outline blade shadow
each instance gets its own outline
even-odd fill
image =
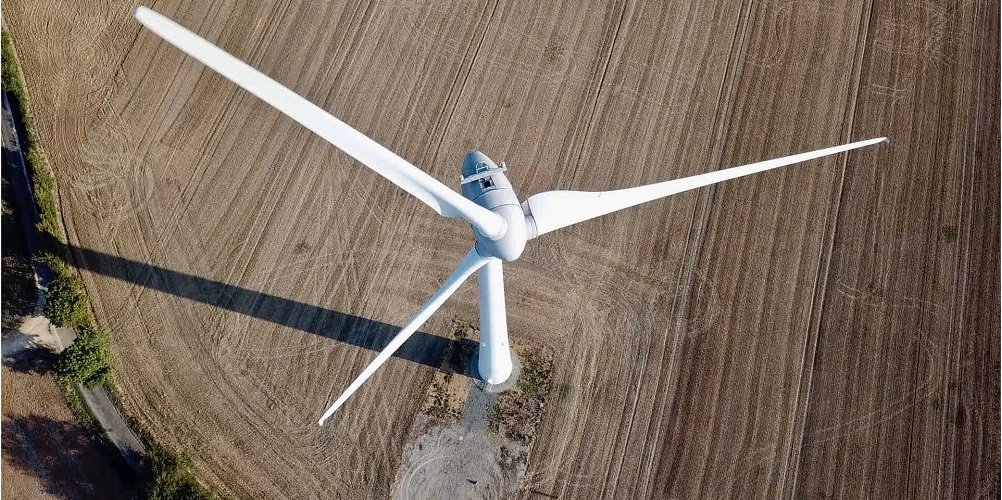
[[[76,265],[80,268],[116,279],[273,323],[377,352],[381,351],[399,331],[401,327],[348,314],[228,284],[90,249],[70,246]],[[469,339],[453,339],[418,331],[392,356],[439,369],[446,352],[474,352],[478,343]]]

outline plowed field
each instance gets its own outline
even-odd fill
[[[523,498],[641,498],[754,497],[981,498],[999,495],[999,191],[999,5],[995,2],[742,1],[645,2],[184,2],[169,0],[152,6],[287,85],[455,188],[464,152],[475,148],[506,164],[520,197],[551,189],[603,190],[653,182],[886,134],[892,143],[672,197],[532,240],[521,260],[505,268],[511,335],[557,352],[553,380],[571,390],[546,408],[521,489]],[[315,426],[320,413],[439,286],[473,243],[467,224],[438,215],[279,113],[147,32],[129,17],[130,3],[21,0],[4,4],[4,18],[17,44],[45,145],[58,176],[63,214],[99,320],[115,336],[116,381],[127,409],[163,441],[195,456],[202,478],[239,497],[378,498],[390,496],[404,446],[454,319],[477,321],[476,286],[471,279],[325,428]]]

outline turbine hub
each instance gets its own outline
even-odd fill
[[[506,222],[505,230],[501,237],[493,240],[482,235],[474,228],[474,233],[477,239],[476,249],[483,256],[492,256],[507,262],[515,261],[522,253],[527,240],[526,235],[525,216],[520,205],[503,205],[492,209],[493,212],[501,216]]]
[[[521,255],[527,240],[525,215],[510,183],[504,173],[508,168],[503,164],[499,167],[482,152],[475,151],[467,154],[462,168],[461,187],[463,196],[500,216],[505,222],[505,228],[501,235],[492,238],[481,234],[476,228],[473,229],[477,240],[477,250],[483,256],[492,256],[507,262],[515,260]]]

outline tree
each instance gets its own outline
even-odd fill
[[[59,326],[85,327],[89,325],[89,306],[81,284],[79,278],[71,274],[60,273],[51,283],[47,292],[44,313],[54,325]]]
[[[79,327],[77,339],[66,349],[61,353],[56,365],[56,371],[60,376],[82,384],[88,388],[93,388],[103,385],[112,371],[109,354],[106,348],[106,341],[103,335],[89,326]]]

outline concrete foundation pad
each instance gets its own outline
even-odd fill
[[[506,381],[498,384],[488,384],[479,374],[478,366],[480,350],[473,356],[470,362],[470,373],[474,380],[477,387],[481,390],[488,393],[501,393],[513,388],[518,378],[521,371],[521,364],[519,359],[514,350],[510,349],[510,353],[512,360],[512,373]]]

